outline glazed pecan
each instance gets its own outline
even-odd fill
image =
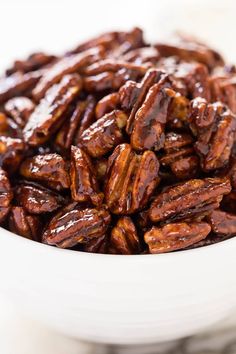
[[[24,209],[24,208],[18,206],[14,206],[13,208],[12,206],[9,216],[9,230],[23,237],[37,241],[40,241],[40,237],[42,226],[38,217],[39,216],[28,214]]]
[[[208,215],[207,220],[211,226],[213,232],[220,235],[226,235],[229,237],[236,235],[236,215],[226,212],[219,210],[214,210]]]
[[[206,178],[204,179],[193,179],[175,186],[172,186],[161,192],[155,199],[151,205],[149,213],[150,219],[154,222],[182,219],[188,217],[201,214],[208,213],[213,209],[217,208],[223,197],[223,195],[228,194],[231,190],[230,180],[226,178]]]
[[[171,130],[184,130],[189,127],[188,126],[189,122],[188,123],[189,111],[189,100],[184,96],[178,93],[176,93],[172,99],[172,101],[169,108],[167,119],[167,127]]]
[[[63,158],[59,154],[53,153],[41,155],[36,155],[32,157],[28,158],[21,164],[20,169],[20,174],[27,179],[38,182],[42,182],[45,185],[53,189],[58,190],[62,190],[70,187],[70,179],[66,169],[66,164]]]
[[[119,103],[119,94],[117,93],[112,93],[104,97],[97,103],[95,112],[96,114],[96,118],[98,119],[104,116],[105,114],[110,112],[117,108],[117,107]]]
[[[96,172],[95,173],[99,181],[104,181],[104,180],[106,173],[108,162],[109,161],[105,158],[99,158],[101,159],[96,159],[94,162],[94,167]]]
[[[6,74],[9,75],[13,74],[15,72],[19,71],[25,73],[32,71],[37,70],[50,63],[56,59],[56,57],[42,52],[38,52],[30,55],[24,60],[19,60],[15,61],[12,67],[6,70]]]
[[[13,194],[8,177],[6,172],[0,167],[0,223],[4,220],[10,209],[10,204],[13,197]]]
[[[50,245],[54,245],[61,248],[69,248],[74,246],[80,243],[85,243],[89,241],[94,238],[98,238],[106,233],[108,227],[110,223],[110,215],[108,211],[104,208],[96,209],[78,209],[75,209],[68,211],[66,209],[65,213],[63,210],[53,217],[43,235],[43,242]]]
[[[56,193],[39,185],[27,182],[29,183],[23,183],[17,186],[15,190],[15,195],[16,199],[20,206],[21,206],[29,213],[34,214],[49,213],[55,211],[65,203],[65,201],[63,197]]]
[[[123,141],[123,131],[122,131],[126,124],[127,120],[127,115],[122,111],[118,110],[114,110],[106,115],[99,119],[83,132],[78,141],[79,146],[85,149],[88,154],[93,157],[100,157],[104,155],[113,149],[117,145]]]
[[[65,121],[57,134],[55,142],[58,146],[64,149],[69,149],[74,142],[75,146],[79,141],[80,137],[85,130],[90,127],[90,126],[94,121],[94,114],[95,106],[96,102],[93,96],[88,96],[84,101],[78,101],[75,108],[70,115]]]
[[[160,58],[160,55],[158,50],[154,47],[141,47],[143,48],[138,48],[130,51],[124,55],[123,56],[123,60],[130,62],[134,62],[136,64],[140,65],[145,63],[149,63],[156,64]]]
[[[25,149],[25,145],[22,139],[8,137],[4,136],[0,136],[0,166],[1,166],[9,172],[14,172],[18,167],[23,157]]]
[[[166,225],[162,227],[154,227],[149,231],[145,233],[144,238],[146,243],[148,244],[150,253],[156,254],[161,253],[169,252],[185,248],[198,242],[206,238],[210,232],[211,228],[209,224],[205,222],[180,222]]]
[[[151,151],[145,151],[143,155],[139,155],[134,152],[129,144],[122,144],[117,146],[112,155],[109,157],[107,171],[107,180],[105,188],[105,197],[107,205],[112,212],[116,214],[130,214],[144,207],[155,189],[159,181],[158,175],[159,163],[155,154]]]
[[[29,98],[25,97],[14,97],[6,102],[4,106],[4,109],[7,115],[12,117],[18,126],[22,128],[26,123],[30,115],[33,111],[35,107],[35,104]]]
[[[40,102],[31,115],[27,123],[24,128],[23,132],[25,140],[28,144],[35,146],[39,145],[47,141],[50,137],[55,131],[61,123],[63,119],[63,114],[68,106],[71,102],[80,92],[82,83],[80,77],[75,74],[73,75],[68,75],[64,76],[59,84],[56,84],[47,91],[44,98]]]
[[[191,102],[190,115],[191,128],[193,132],[197,137],[197,141],[195,144],[195,149],[200,157],[202,169],[205,171],[213,170],[224,167],[229,161],[235,138],[236,126],[236,117],[222,104],[218,102],[209,105],[204,99],[196,98]]]
[[[126,216],[124,216],[119,219],[116,225],[112,230],[111,232],[110,245],[111,250],[112,248],[112,253],[123,254],[136,254],[140,253],[141,248],[139,239],[136,228],[131,218]]]
[[[102,235],[102,236],[95,238],[93,238],[85,243],[83,246],[83,250],[84,252],[95,253],[106,254],[108,251],[109,241],[107,235]]]
[[[81,53],[68,56],[62,58],[43,72],[43,74],[41,78],[36,86],[33,91],[33,97],[38,101],[44,97],[48,89],[55,84],[61,81],[64,75],[75,73],[79,71],[82,68],[98,60],[101,56],[102,52],[100,48],[94,48],[88,50]]]
[[[73,146],[71,148],[71,166],[70,170],[71,182],[71,192],[73,200],[80,202],[92,202],[96,206],[100,205],[103,200],[103,193],[100,192],[99,189],[95,174],[95,170],[89,157],[83,150],[77,147]]]

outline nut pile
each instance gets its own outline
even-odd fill
[[[81,44],[61,57],[42,53],[34,53],[24,60],[17,60],[0,79],[0,225],[21,236],[50,245],[87,252],[117,254],[132,254],[161,253],[203,246],[224,240],[236,235],[236,68],[225,64],[219,53],[191,38],[177,37],[168,42],[149,44],[144,40],[142,31],[137,27],[129,32],[110,32]]]

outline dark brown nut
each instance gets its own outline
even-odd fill
[[[15,72],[20,71],[24,73],[32,71],[37,70],[50,63],[56,59],[56,57],[42,52],[38,52],[30,55],[24,60],[19,60],[15,61],[12,67],[6,70],[6,74],[9,75],[13,74]]]
[[[119,219],[115,227],[111,230],[110,246],[114,251],[114,253],[121,254],[131,255],[132,254],[136,254],[140,253],[141,248],[139,239],[136,228],[131,218],[126,216],[124,216]]]
[[[39,185],[35,184],[25,183],[26,184],[21,184],[16,187],[15,191],[15,195],[16,199],[20,206],[21,206],[29,213],[34,214],[49,213],[55,211],[65,203],[64,199],[58,194],[54,192]]]
[[[149,63],[156,64],[160,58],[160,55],[158,51],[155,47],[141,47],[143,48],[138,48],[130,51],[123,55],[123,60],[130,62],[134,62],[136,64],[140,65],[145,63]]]
[[[96,115],[97,120],[98,119],[104,116],[105,114],[110,112],[117,108],[117,107],[119,103],[119,94],[117,93],[112,93],[104,97],[97,103],[95,111]]]
[[[211,229],[210,225],[205,222],[193,222],[189,223],[185,222],[175,223],[166,225],[162,227],[154,227],[149,231],[145,233],[144,238],[146,243],[148,244],[150,253],[155,254],[164,253],[186,248],[206,238],[209,233],[210,233]]]
[[[236,191],[234,190],[232,190],[229,194],[225,195],[220,205],[223,210],[228,212],[231,213],[236,214]]]
[[[25,149],[25,145],[23,141],[23,140],[16,138],[12,138],[4,136],[0,136],[0,166],[1,166],[9,172],[14,172],[18,167],[23,157],[23,156]]]
[[[161,192],[155,199],[151,205],[149,213],[150,218],[154,223],[162,221],[182,219],[203,213],[209,213],[212,209],[216,209],[225,194],[228,194],[231,190],[230,180],[226,178],[206,178],[204,179],[193,179],[175,186],[168,187],[166,190]]]
[[[93,96],[89,95],[86,100],[78,101],[75,108],[69,117],[65,121],[61,128],[57,134],[55,142],[58,146],[64,149],[69,149],[73,143],[77,145],[81,135],[95,120],[94,113],[96,102]]]
[[[184,157],[177,161],[173,162],[170,166],[171,169],[173,173],[177,178],[181,180],[185,179],[189,179],[194,177],[196,176],[199,169],[199,160],[197,156],[186,156],[188,157]]]
[[[115,110],[99,119],[83,132],[78,142],[81,147],[85,149],[88,154],[93,157],[101,157],[111,151],[116,145],[120,144],[123,140],[123,133],[122,131],[126,124],[127,120],[127,115],[123,111]]]
[[[219,210],[214,210],[208,215],[207,220],[211,226],[212,230],[215,234],[223,235],[227,235],[227,237],[230,237],[236,235],[236,215],[226,212]]]
[[[20,72],[17,72],[7,77],[2,77],[0,80],[0,104],[15,96],[24,95],[34,87],[40,78],[43,72],[39,71],[34,71],[36,72],[31,72],[24,74]]]
[[[10,212],[8,221],[9,223],[9,229],[10,231],[19,235],[26,238],[37,241],[40,241],[40,236],[42,232],[42,226],[41,224],[38,216],[28,214],[22,207],[21,207],[16,206],[12,207]]]
[[[190,115],[191,128],[193,132],[197,137],[197,141],[195,144],[195,149],[201,160],[201,166],[204,171],[209,171],[221,168],[228,164],[235,138],[236,126],[236,117],[222,104],[218,102],[211,104],[207,104],[206,100],[200,99],[195,99],[191,102]]]
[[[13,194],[8,177],[6,172],[1,168],[0,169],[0,223],[4,220],[10,209],[11,199],[12,201],[13,195]]]
[[[106,175],[107,166],[108,164],[108,160],[105,158],[99,158],[101,159],[97,159],[94,161],[95,175],[96,175],[98,180],[103,182]]]
[[[63,158],[59,154],[53,153],[48,153],[50,154],[38,155],[28,158],[21,164],[20,169],[20,174],[27,179],[38,182],[41,182],[47,186],[51,188],[59,191],[70,187],[70,179],[66,169],[66,164]]]
[[[23,127],[26,123],[30,115],[33,111],[35,107],[35,104],[29,98],[25,97],[14,97],[6,102],[4,106],[5,112],[11,117],[12,117],[18,126]]]
[[[71,150],[71,166],[70,170],[71,182],[71,193],[73,200],[80,202],[91,202],[96,206],[102,205],[103,197],[103,193],[100,192],[97,180],[96,181],[95,171],[91,161],[88,155],[81,149],[72,145]]]
[[[176,36],[171,40],[165,43],[157,43],[155,46],[158,50],[161,56],[169,57],[170,56],[176,56],[182,60],[191,61],[197,61],[202,63],[206,65],[211,69],[219,65],[223,65],[224,63],[223,59],[220,54],[203,44],[198,42],[194,39],[181,36]]]
[[[107,180],[105,188],[105,197],[107,205],[112,212],[116,214],[130,214],[145,207],[157,185],[159,181],[158,175],[159,167],[159,163],[155,154],[151,151],[146,151],[141,155],[137,155],[131,148],[130,144],[122,144],[117,146],[112,155],[109,157],[107,171]]]
[[[234,71],[234,73],[230,73],[226,71],[224,67],[223,70],[221,70],[209,77],[209,81],[211,89],[211,98],[212,102],[219,101],[220,101],[226,104],[233,113],[236,113],[236,76]]]
[[[130,63],[130,62],[112,59],[106,59],[96,62],[95,62],[90,66],[86,67],[83,72],[84,74],[88,76],[101,74],[105,72],[111,72],[115,73],[122,69],[133,71],[137,73],[137,75],[141,76],[145,75],[149,65],[139,65],[134,63]]]
[[[38,101],[44,97],[48,89],[55,84],[61,81],[64,75],[75,73],[85,66],[86,66],[98,60],[101,56],[101,48],[93,48],[78,54],[73,55],[64,57],[58,61],[53,65],[46,69],[41,78],[36,86],[33,91],[33,97]]]
[[[65,75],[59,84],[56,84],[47,91],[44,98],[40,102],[31,115],[23,131],[24,137],[26,142],[30,145],[36,146],[45,143],[55,131],[61,123],[63,119],[63,114],[69,105],[72,101],[79,93],[81,89],[81,79],[78,75],[74,74],[75,75]]]
[[[108,235],[103,235],[97,238],[93,238],[84,244],[83,250],[84,252],[93,253],[105,254],[108,252],[109,240],[107,236]]]
[[[99,238],[105,234],[110,223],[110,215],[108,211],[104,208],[96,209],[91,209],[87,208],[82,210],[76,209],[69,211],[63,212],[59,212],[59,214],[52,218],[46,230],[43,235],[43,242],[50,245],[54,245],[61,248],[69,248],[73,247],[79,243],[85,243],[89,241],[94,238]]]
[[[184,129],[186,125],[190,124],[189,123],[188,121],[189,111],[189,100],[185,97],[181,95],[178,93],[176,93],[172,100],[169,110],[167,120],[167,124],[170,129]]]

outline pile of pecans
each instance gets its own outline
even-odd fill
[[[128,32],[116,32],[106,33],[82,44],[60,57],[37,52],[24,60],[16,61],[0,80],[0,222],[1,226],[21,236],[50,245],[87,252],[117,254],[133,254],[160,253],[212,244],[236,235],[236,67],[226,65],[219,54],[205,45],[188,37],[176,37],[169,42],[150,45],[144,41],[142,32],[138,27]]]

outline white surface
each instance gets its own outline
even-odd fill
[[[166,262],[150,261],[149,267],[141,261],[128,266],[128,272],[124,264],[113,266],[85,262],[82,269],[80,262],[62,259],[58,256],[49,257],[40,252],[34,251],[26,245],[20,244],[15,249],[8,246],[8,241],[0,237],[0,253],[1,285],[9,295],[18,301],[21,310],[23,305],[30,308],[31,312],[59,328],[75,334],[79,332],[91,337],[92,331],[105,340],[104,333],[111,334],[121,341],[127,340],[129,334],[142,342],[146,328],[155,328],[156,315],[147,319],[153,309],[160,308],[159,319],[160,323],[155,338],[165,338],[167,332],[172,336],[190,333],[212,323],[216,320],[231,312],[231,307],[236,304],[234,271],[235,261],[236,241],[229,247],[210,256],[186,257],[187,262],[177,262],[174,255]],[[233,47],[236,32],[235,19],[236,6],[233,1],[210,1],[202,0],[194,1],[120,0],[116,2],[106,1],[23,1],[1,0],[0,4],[1,22],[0,20],[1,48],[0,67],[7,66],[10,61],[34,50],[42,49],[59,52],[64,49],[73,47],[79,40],[106,29],[121,28],[125,29],[137,25],[145,28],[148,38],[157,39],[176,29],[186,31],[207,39],[212,45],[222,50],[230,60],[236,61],[236,51]],[[62,337],[18,316],[7,303],[0,307],[0,354],[76,354],[77,343]],[[90,303],[90,296],[103,297],[100,308],[96,310],[94,300]],[[112,311],[117,312],[121,327],[114,332],[114,315]],[[76,307],[81,309],[80,326],[72,325],[68,319],[72,317],[74,325],[78,321]],[[93,278],[99,283],[100,267],[104,276],[100,285],[96,287]],[[79,285],[78,276],[81,272],[81,268],[84,274]],[[122,286],[117,288],[116,280],[123,281]],[[144,317],[140,323],[137,317],[141,312]],[[89,273],[91,283],[87,282],[85,272]],[[179,321],[170,323],[174,314]],[[90,347],[85,346],[80,350],[91,351]],[[141,299],[145,296],[147,301],[142,306]],[[64,279],[66,272],[70,272],[70,278]],[[72,291],[71,284],[72,279],[76,290]],[[126,330],[132,324],[133,333]],[[154,339],[149,333],[145,340]],[[105,322],[108,333],[102,327]],[[62,264],[67,267],[63,274]],[[197,277],[196,282],[192,282],[193,276]],[[124,298],[124,307],[119,303]],[[164,295],[163,286],[168,290]],[[114,280],[113,289],[110,279]],[[146,271],[147,276],[141,281]],[[76,293],[80,285],[81,291]],[[61,316],[56,316],[58,310]],[[169,311],[165,312],[168,304]],[[112,304],[113,310],[108,307]],[[141,309],[138,313],[137,306]],[[186,293],[185,283],[188,289]]]

